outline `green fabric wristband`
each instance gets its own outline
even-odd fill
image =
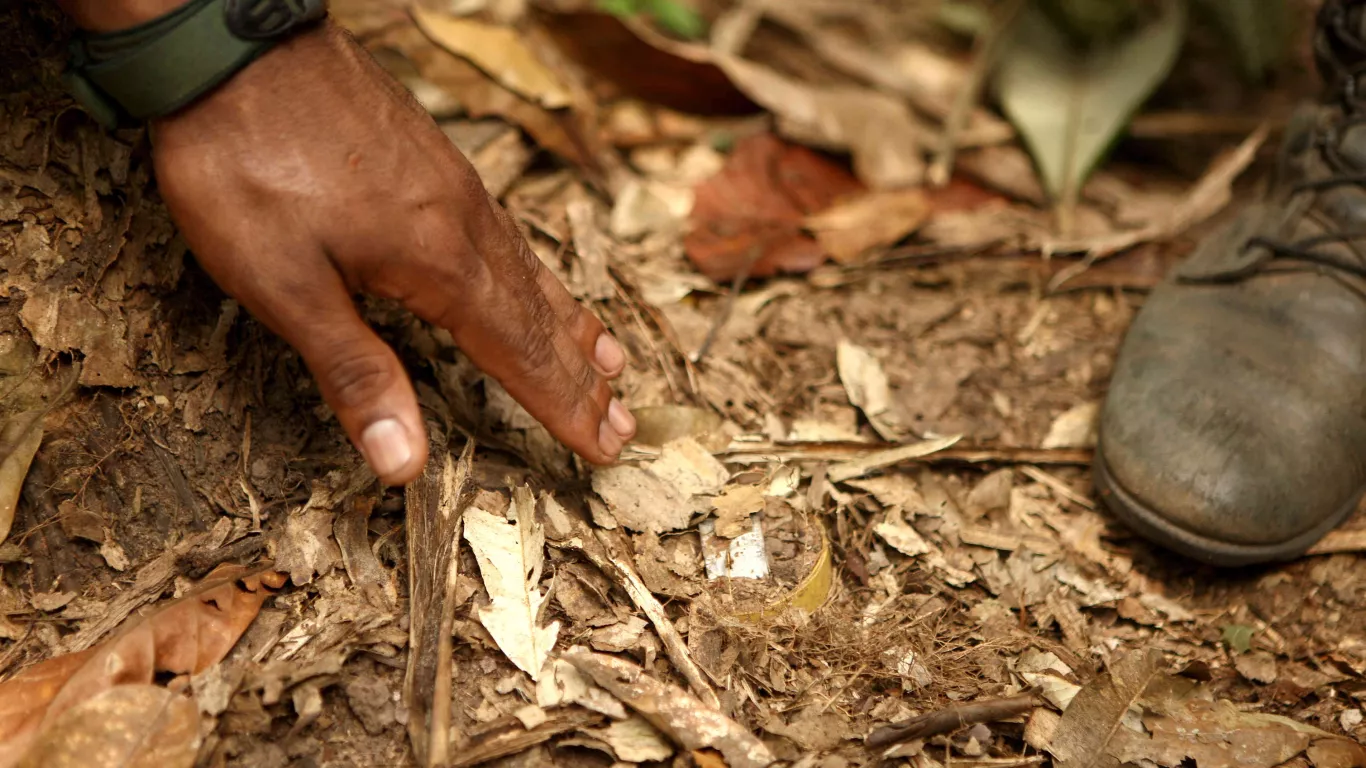
[[[309,16],[298,15],[276,33],[250,38],[239,36],[229,26],[229,5],[241,5],[230,0],[192,0],[183,7],[145,24],[115,33],[85,35],[72,42],[71,65],[65,76],[72,94],[100,122],[111,128],[124,117],[139,121],[174,113],[232,76],[290,31],[325,14],[324,3],[303,3]]]

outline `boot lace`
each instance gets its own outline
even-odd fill
[[[1321,73],[1325,80],[1333,84],[1343,116],[1326,128],[1316,129],[1311,141],[1332,172],[1324,178],[1298,182],[1288,189],[1292,196],[1325,191],[1343,186],[1358,185],[1366,186],[1366,173],[1339,152],[1340,138],[1352,127],[1366,124],[1366,94],[1361,93],[1363,77],[1366,73],[1366,41],[1361,38],[1360,23],[1351,25],[1347,6],[1353,0],[1327,0],[1321,10],[1314,46]],[[1339,244],[1356,252],[1355,243],[1366,242],[1366,229],[1350,229],[1288,241],[1262,236],[1248,238],[1243,250],[1262,249],[1269,251],[1272,258],[1292,261],[1366,278],[1366,261],[1345,258],[1340,254],[1322,250],[1323,246]],[[1358,63],[1348,65],[1343,64],[1343,54],[1358,59]],[[1362,289],[1352,286],[1359,294]]]

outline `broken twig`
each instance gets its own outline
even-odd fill
[[[880,748],[904,741],[927,738],[976,724],[994,722],[1018,716],[1043,705],[1043,701],[1033,694],[1023,694],[1017,696],[996,700],[977,702],[927,713],[907,720],[881,727],[873,731],[865,740],[866,745],[873,748]]]

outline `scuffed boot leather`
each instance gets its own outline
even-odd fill
[[[1317,62],[1330,94],[1323,104],[1302,110],[1291,123],[1271,192],[1230,225],[1205,242],[1148,299],[1124,340],[1102,415],[1095,473],[1101,496],[1115,514],[1149,539],[1200,560],[1221,565],[1241,565],[1297,557],[1354,511],[1366,490],[1366,0],[1327,0],[1320,12],[1316,42]]]

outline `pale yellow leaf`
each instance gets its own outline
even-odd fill
[[[410,9],[420,29],[432,40],[450,52],[467,59],[511,91],[548,109],[568,107],[572,101],[569,91],[552,71],[538,59],[516,30],[487,24],[470,19],[459,18],[414,4]]]
[[[476,507],[466,511],[464,518],[464,536],[474,553],[491,602],[478,611],[480,621],[507,657],[534,680],[538,679],[558,635],[560,622],[540,623],[548,595],[538,589],[544,558],[544,532],[536,520],[530,489],[523,487],[515,490],[513,506],[517,518],[514,523]]]

